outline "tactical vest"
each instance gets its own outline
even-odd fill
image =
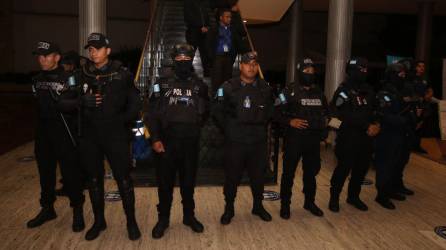
[[[200,87],[196,79],[186,80],[182,81],[171,78],[160,82],[158,86],[161,90],[159,95],[160,101],[160,110],[164,117],[164,120],[168,123],[180,123],[195,124],[200,122],[200,119],[204,112],[204,104],[199,95]]]
[[[308,130],[322,130],[326,128],[326,108],[324,104],[324,99],[322,91],[315,91],[313,90],[307,91],[300,89],[294,92],[294,97],[295,101],[289,104],[295,106],[291,108],[291,116],[296,118],[303,119],[308,121]]]
[[[268,94],[268,89],[263,84],[265,83],[258,82],[258,86],[248,86],[242,87],[240,81],[231,81],[231,85],[232,91],[230,99],[230,106],[232,110],[229,111],[229,114],[233,116],[237,121],[241,123],[252,124],[266,124],[268,117],[268,102],[270,102]]]

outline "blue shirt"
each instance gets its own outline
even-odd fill
[[[232,35],[230,26],[228,26],[220,25],[218,30],[217,45],[216,51],[217,55],[221,55],[230,52],[232,49]],[[226,47],[226,51],[225,49]]]

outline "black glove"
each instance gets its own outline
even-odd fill
[[[86,94],[81,97],[81,102],[82,106],[92,108],[97,106],[96,101],[96,96],[92,94]]]

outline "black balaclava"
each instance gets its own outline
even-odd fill
[[[314,64],[311,58],[305,58],[304,60],[299,63],[297,67],[298,71],[299,83],[304,86],[309,87],[316,84],[316,77],[315,73],[305,73],[304,70],[310,67],[313,67],[314,69]]]
[[[407,78],[399,76],[400,73],[404,71],[405,71],[404,65],[403,65],[399,63],[395,63],[397,64],[390,65],[387,70],[386,75],[387,73],[387,81],[394,86],[399,90],[401,90],[404,88],[404,84]]]
[[[362,72],[361,69],[366,68],[368,67],[368,63],[367,59],[363,58],[353,58],[348,62],[346,70],[348,77],[348,82],[353,85],[357,87],[358,87],[366,82],[368,74],[367,72]]]
[[[300,74],[301,80],[301,84],[308,87],[316,83],[316,78],[315,74],[301,72]]]
[[[180,79],[184,80],[189,78],[192,74],[192,60],[184,60],[180,61],[175,61],[175,75]]]

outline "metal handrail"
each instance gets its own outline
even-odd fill
[[[246,24],[244,20],[241,12],[239,8],[239,12],[242,22],[242,24],[247,36],[249,45],[251,50],[251,52],[256,52],[254,46]],[[263,71],[262,70],[260,64],[259,65],[259,75],[261,79],[264,79]]]
[[[160,39],[161,41],[159,29],[162,25],[163,19],[162,13],[163,13],[163,0],[153,0],[151,7],[151,15],[150,20],[145,39],[144,45],[139,62],[137,70],[134,81],[135,84],[138,88],[143,96],[147,95],[147,91],[151,91],[148,87],[153,83],[158,75],[158,68],[160,64],[159,49]]]

